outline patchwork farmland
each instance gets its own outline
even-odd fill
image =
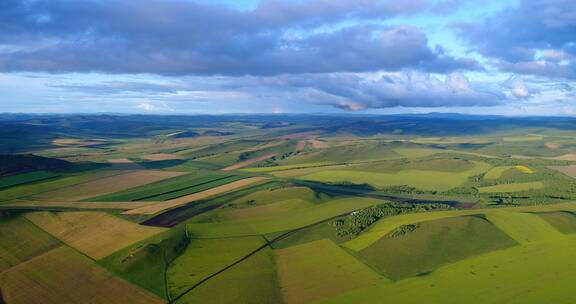
[[[576,143],[562,131],[549,127],[528,131],[525,127],[499,132],[415,136],[402,124],[406,134],[383,129],[375,133],[356,132],[345,124],[335,130],[318,127],[316,120],[292,122],[271,128],[253,117],[249,122],[204,122],[212,128],[188,127],[186,121],[129,138],[118,135],[94,141],[90,137],[56,141],[36,153],[47,159],[64,159],[70,164],[64,167],[31,169],[0,175],[0,294],[4,303],[379,303],[573,303],[576,299],[571,290],[575,268],[571,254],[576,247],[576,177],[573,161],[566,157]],[[433,129],[426,121],[414,120],[414,124]],[[81,155],[71,151],[82,148]]]

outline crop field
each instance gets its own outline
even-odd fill
[[[156,171],[150,170],[139,170],[128,172],[83,183],[72,188],[67,188],[49,191],[33,197],[37,199],[54,199],[64,201],[73,201],[84,200],[89,198],[108,194],[156,182],[178,176],[184,174],[180,172]]]
[[[190,203],[199,200],[231,191],[254,184],[259,183],[267,178],[261,177],[253,177],[251,178],[246,178],[238,180],[218,186],[213,187],[206,190],[187,195],[166,201],[167,202],[158,202],[154,204],[134,209],[124,212],[124,214],[154,214],[166,210]]]
[[[4,301],[17,304],[36,303],[84,303],[88,298],[90,303],[145,303],[156,304],[165,303],[162,299],[119,278],[99,267],[88,258],[65,246],[61,246],[1,273],[0,274],[0,284]]]
[[[535,172],[530,168],[525,166],[519,165],[516,166],[501,166],[495,167],[491,169],[485,174],[484,178],[487,179],[497,179],[501,178],[504,173],[508,171],[515,171],[527,174],[531,174]]]
[[[54,173],[45,171],[38,171],[34,172],[24,173],[16,175],[3,177],[0,178],[0,190],[3,189],[25,184],[37,182],[51,179],[59,177],[59,174]]]
[[[283,299],[285,303],[293,303],[314,302],[356,289],[373,285],[378,282],[387,280],[381,277],[371,269],[357,260],[335,244],[329,240],[321,240],[283,249],[277,251],[278,274],[282,290]]]
[[[164,231],[162,228],[140,226],[104,213],[96,212],[34,212],[25,215],[27,219],[42,229],[48,232],[68,245],[95,259],[100,259],[120,249],[138,241]]]
[[[208,174],[202,174],[198,175],[194,174],[182,175],[182,173],[166,172],[168,174],[173,174],[172,178],[144,186],[140,187],[136,187],[128,190],[92,198],[89,201],[164,201],[199,192],[237,180],[239,177],[232,175]]]
[[[31,259],[61,245],[61,242],[56,239],[49,234],[43,231],[24,218],[19,216],[14,216],[6,219],[0,220],[0,231],[2,231],[2,236],[0,239],[0,273],[5,270]]]

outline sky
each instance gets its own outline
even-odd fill
[[[340,113],[383,114],[443,112],[508,115],[576,115],[576,0],[465,1],[459,0],[152,0],[1,0],[0,5],[0,112],[29,113],[123,113],[168,114],[281,113]]]

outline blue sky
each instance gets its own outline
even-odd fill
[[[146,0],[141,1],[121,0],[4,0],[0,5],[0,112],[69,113],[97,113],[101,112],[182,114],[187,113],[409,113],[444,112],[516,115],[576,115],[576,2],[569,0],[494,1],[424,0],[402,1],[380,0],[263,0],[240,1]]]

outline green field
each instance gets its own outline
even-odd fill
[[[40,229],[23,217],[19,216],[14,216],[4,219],[0,219],[0,229],[1,233],[0,242],[0,272],[33,258],[61,245],[60,241]]]
[[[478,190],[481,193],[486,193],[509,192],[518,192],[531,190],[544,188],[545,184],[542,182],[526,182],[522,183],[515,183],[495,185],[493,186],[479,187]]]
[[[387,173],[377,173],[365,171],[339,170],[322,171],[300,177],[300,179],[324,182],[349,182],[361,184],[367,183],[376,187],[397,186],[408,185],[419,189],[445,191],[459,186],[466,182],[469,176],[479,174],[484,172],[491,167],[487,164],[479,162],[475,162],[475,166],[471,169],[459,173],[410,169],[391,174]]]
[[[176,177],[166,180],[143,186],[134,188],[111,194],[93,198],[87,199],[87,201],[107,201],[111,202],[118,201],[161,201],[173,199],[202,191],[241,179],[241,176],[218,174],[213,174],[201,174],[200,175],[192,174]]]
[[[228,303],[232,304],[239,303],[254,303],[273,304],[282,302],[274,261],[274,254],[270,248],[266,247],[247,259],[241,263],[234,266],[191,291],[175,302],[178,303]]]
[[[356,289],[373,285],[387,280],[381,277],[371,269],[357,260],[335,244],[329,240],[319,240],[277,251],[278,274],[285,303],[307,303],[314,302]]]
[[[164,233],[136,243],[116,252],[109,256],[98,261],[98,263],[112,272],[132,283],[141,287],[161,297],[165,298],[169,297],[165,282],[165,274],[167,270],[167,263],[177,258],[184,250],[188,244],[188,240],[183,229],[173,229]]]
[[[551,212],[547,212],[535,213],[559,231],[565,234],[569,234],[576,233],[576,216],[573,212],[565,211],[555,211]]]
[[[171,263],[167,271],[168,288],[172,297],[176,297],[184,292],[193,285],[244,257],[265,243],[263,237],[238,237],[234,238],[200,239],[192,239],[184,252]]]
[[[55,178],[60,176],[59,174],[51,172],[45,171],[37,171],[33,172],[25,173],[11,176],[8,176],[0,178],[0,190],[3,189],[25,184],[43,181]]]
[[[474,255],[478,255],[516,245],[517,243],[484,218],[483,215],[469,215],[428,221],[410,224],[413,226],[401,226],[366,248],[358,252],[359,257],[374,269],[391,279],[397,280],[411,276],[426,275],[443,265],[455,262]],[[414,227],[412,231],[402,231],[403,235],[395,231],[404,227]]]

